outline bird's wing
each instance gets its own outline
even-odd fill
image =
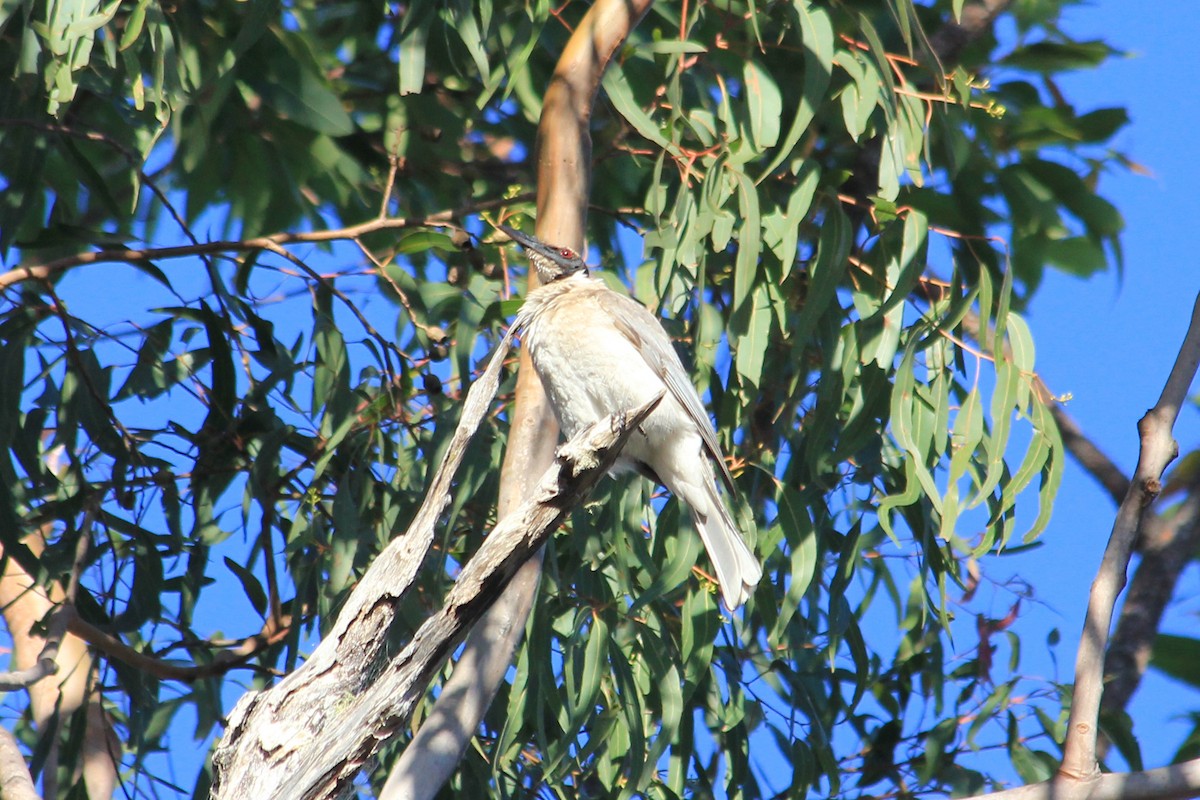
[[[596,300],[613,321],[617,328],[635,347],[652,370],[661,377],[672,395],[696,425],[706,449],[719,466],[724,483],[732,495],[736,493],[732,477],[719,447],[713,425],[659,320],[637,301],[598,284],[595,293]]]

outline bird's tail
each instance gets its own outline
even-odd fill
[[[704,507],[698,502],[690,503],[693,519],[716,573],[723,599],[730,610],[735,610],[743,604],[762,576],[762,566],[743,538],[718,492],[714,482],[710,478],[703,493]]]

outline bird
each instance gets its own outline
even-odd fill
[[[565,437],[608,415],[636,408],[666,390],[661,404],[628,440],[612,472],[635,470],[671,491],[686,504],[715,571],[722,598],[731,612],[742,606],[762,577],[762,566],[740,532],[717,489],[713,460],[731,497],[736,496],[733,479],[724,460],[710,419],[662,324],[645,306],[594,278],[582,257],[569,247],[550,245],[501,223],[496,227],[521,246],[543,285],[529,292],[514,322]]]

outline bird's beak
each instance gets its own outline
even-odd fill
[[[539,242],[531,237],[505,224],[496,224],[495,227],[503,232],[519,245],[527,249],[538,250]]]

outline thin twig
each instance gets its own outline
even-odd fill
[[[283,232],[241,240],[229,240],[160,248],[106,248],[65,257],[38,264],[20,266],[0,274],[0,291],[26,280],[46,280],[72,267],[101,263],[136,263],[218,253],[253,251],[288,245],[352,240],[376,232],[417,227],[457,227],[451,220],[464,215],[516,202],[514,198],[505,197],[471,203],[458,208],[441,211],[419,219],[401,218],[378,218],[358,224],[335,229],[306,232]]]
[[[83,620],[72,606],[64,606],[62,612],[65,618],[67,631],[83,640],[101,652],[110,657],[160,679],[190,682],[222,674],[242,666],[262,650],[281,641],[290,634],[290,626],[281,626],[272,631],[247,638],[240,647],[230,650],[222,650],[216,653],[211,663],[192,666],[182,665],[144,654],[127,645],[121,640]]]

